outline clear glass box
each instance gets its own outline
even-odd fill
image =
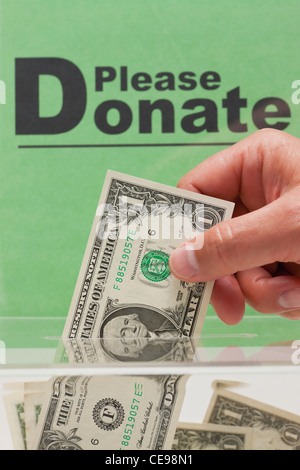
[[[124,375],[188,375],[185,398],[180,415],[180,421],[198,423],[202,423],[216,381],[243,382],[243,388],[238,384],[231,383],[232,388],[240,393],[291,412],[300,416],[300,367],[300,333],[298,323],[274,315],[253,315],[245,317],[241,323],[235,326],[227,326],[214,316],[206,316],[201,337],[192,339],[188,345],[189,354],[182,353],[183,348],[165,346],[167,354],[138,361],[128,360],[68,360],[64,354],[57,353],[67,345],[62,344],[60,337],[65,321],[63,317],[1,317],[0,322],[1,335],[0,350],[0,375],[1,397],[0,405],[1,427],[0,449],[9,449],[13,448],[3,397],[6,392],[7,383],[44,380],[59,375],[100,375],[104,377],[111,374],[120,376],[120,384]]]

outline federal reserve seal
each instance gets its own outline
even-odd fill
[[[105,398],[100,401],[94,406],[93,411],[93,417],[94,421],[98,427],[104,430],[110,431],[114,430],[120,426],[124,419],[124,409],[122,405],[117,400],[109,398]]]
[[[170,272],[169,263],[169,256],[165,253],[161,251],[156,250],[147,253],[143,258],[141,264],[141,268],[142,272],[147,279],[154,282],[159,282],[165,279],[169,276]]]

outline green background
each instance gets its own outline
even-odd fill
[[[251,112],[255,103],[262,98],[273,96],[284,99],[289,105],[292,113],[287,132],[300,137],[300,107],[291,103],[292,82],[299,78],[299,1],[253,1],[154,0],[142,2],[138,0],[48,0],[0,0],[0,77],[7,87],[6,104],[0,104],[1,215],[0,315],[2,319],[0,338],[12,346],[38,345],[46,335],[44,319],[57,318],[49,334],[59,335],[67,313],[107,168],[174,186],[182,175],[212,154],[225,147],[209,146],[90,148],[20,149],[19,145],[183,143],[235,142],[257,130],[252,121]],[[68,133],[56,135],[15,136],[15,59],[24,57],[60,57],[75,62],[84,76],[87,87],[87,108],[81,123]],[[154,77],[157,72],[169,71],[177,75],[183,71],[194,71],[198,77],[209,69],[221,75],[221,86],[215,91],[202,90],[199,84],[194,91],[135,91],[121,92],[117,80],[107,86],[102,93],[95,91],[95,66],[128,67],[129,74],[145,71]],[[219,133],[186,134],[180,127],[181,118],[188,113],[182,109],[183,102],[194,98],[209,98],[217,103]],[[138,134],[138,100],[152,100],[169,98],[175,106],[175,134],[162,134],[158,120],[151,134]],[[94,122],[94,114],[99,102],[117,98],[129,104],[133,112],[133,122],[128,132],[111,137],[99,131]],[[248,123],[248,133],[234,133],[228,129],[222,102],[228,91],[239,86],[249,106],[241,111],[241,120]],[[43,77],[40,90],[41,114],[50,116],[58,112],[61,105],[61,91],[54,77]],[[270,339],[271,317],[265,317],[256,323],[255,330],[266,342],[295,337],[295,322],[276,320],[279,326]],[[245,319],[239,327],[225,327],[219,320],[209,332],[247,332],[247,320],[258,313],[247,307]],[[210,307],[208,317],[215,315]]]

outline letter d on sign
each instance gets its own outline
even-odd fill
[[[57,134],[69,131],[75,127],[81,120],[84,114],[86,106],[86,87],[83,75],[75,64],[67,60],[59,58],[18,58],[15,63],[16,83],[16,134],[21,135],[52,134]],[[61,109],[57,115],[49,117],[40,117],[39,112],[39,75],[51,75],[56,77],[60,81],[63,92],[63,101]]]

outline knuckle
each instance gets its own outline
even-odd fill
[[[283,132],[275,129],[269,128],[264,128],[254,132],[253,136],[256,141],[257,145],[257,150],[263,155],[272,154],[277,149],[282,147],[286,141],[287,135]]]
[[[300,320],[300,310],[293,310],[295,311],[284,312],[277,314],[280,316],[286,319],[293,320]]]
[[[211,232],[209,239],[209,246],[205,248],[219,261],[219,262],[226,271],[230,272],[230,268],[234,257],[234,235],[231,228],[230,224],[225,221],[217,225],[208,231]]]
[[[271,128],[263,128],[256,131],[255,134],[260,136],[260,137],[264,135],[268,135],[273,136],[279,134],[281,134],[281,132],[275,129]]]
[[[254,136],[261,141],[267,140],[271,140],[273,144],[275,144],[279,142],[282,142],[282,139],[284,139],[286,134],[283,132],[279,130],[271,128],[263,128],[261,129],[260,129],[254,133]]]
[[[186,187],[186,182],[187,178],[188,177],[184,176],[181,178],[180,179],[177,184],[177,188],[181,189],[185,189]]]
[[[191,179],[190,172],[188,172],[180,178],[177,184],[177,187],[181,189],[186,189],[186,188],[189,184]]]
[[[177,188],[181,189],[185,189],[198,192],[196,188],[196,185],[194,181],[194,174],[192,169],[191,171],[186,174],[182,177],[180,179],[177,184]]]
[[[300,260],[300,247],[299,243],[300,237],[300,191],[298,191],[298,195],[296,194],[293,198],[293,203],[285,204],[284,211],[284,224],[278,227],[279,235],[284,242],[282,244],[282,248],[281,259],[278,261],[287,262],[294,262],[299,264]]]

